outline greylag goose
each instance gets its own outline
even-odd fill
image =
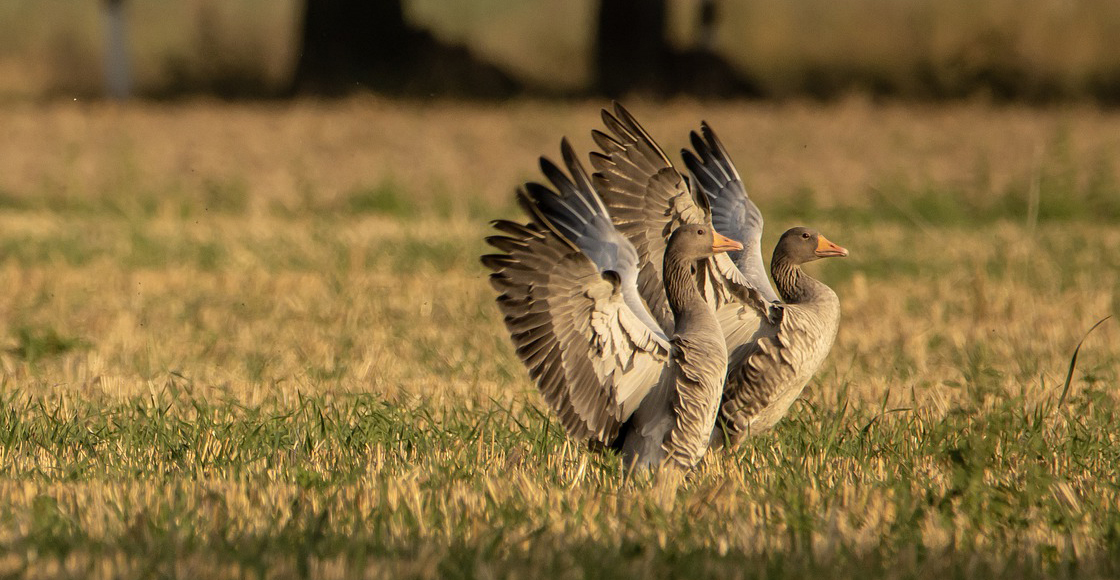
[[[552,187],[530,182],[518,190],[518,201],[531,219],[525,224],[501,220],[492,224],[502,234],[488,237],[486,242],[503,253],[484,255],[481,262],[493,272],[489,279],[499,294],[497,301],[518,354],[542,394],[571,437],[621,449],[628,466],[656,467],[665,462],[684,469],[695,465],[706,452],[716,420],[727,369],[726,344],[712,305],[702,296],[695,280],[699,262],[717,253],[742,250],[742,245],[721,235],[708,224],[678,223],[667,236],[657,265],[673,329],[667,332],[651,315],[639,291],[639,255],[633,246],[614,226],[589,177],[565,139],[561,150],[569,175],[543,157],[540,166]]]
[[[811,228],[793,228],[784,233],[775,248],[770,269],[778,292],[769,284],[761,255],[762,215],[747,194],[740,177],[722,144],[707,124],[702,124],[701,134],[691,133],[692,151],[681,151],[691,177],[687,180],[628,111],[616,103],[613,113],[603,110],[603,120],[610,134],[598,131],[592,134],[602,152],[592,154],[596,187],[617,227],[638,251],[638,286],[640,295],[664,329],[671,330],[673,322],[660,281],[665,276],[659,267],[669,234],[680,222],[711,224],[718,231],[741,241],[745,249],[715,256],[702,264],[697,279],[704,297],[715,305],[729,354],[728,374],[722,397],[719,422],[712,435],[712,445],[737,444],[748,434],[772,428],[784,415],[826,358],[838,329],[840,313],[838,297],[829,287],[806,274],[800,265],[818,258],[848,256],[848,252]]]

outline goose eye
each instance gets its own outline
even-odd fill
[[[706,231],[702,228],[701,228],[697,230],[698,235],[703,235],[705,232]]]
[[[810,238],[810,234],[808,232],[804,232],[801,237],[804,239],[808,239]]]

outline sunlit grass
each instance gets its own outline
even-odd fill
[[[1120,222],[1077,157],[1040,156],[1036,171],[1042,194],[1067,210],[1021,210],[1017,177],[984,189],[969,169],[953,181],[932,168],[924,195],[904,188],[875,192],[891,171],[834,173],[836,195],[812,206],[762,190],[756,195],[768,217],[767,243],[791,223],[811,223],[853,251],[851,257],[808,266],[840,295],[845,317],[833,353],[785,422],[734,451],[709,456],[667,504],[646,479],[626,481],[618,458],[586,449],[563,436],[510,349],[479,256],[488,218],[511,214],[512,156],[533,160],[516,142],[490,152],[508,191],[462,199],[450,179],[443,190],[425,187],[458,170],[477,181],[451,150],[430,151],[441,162],[390,178],[349,165],[309,165],[292,173],[326,176],[303,191],[271,192],[276,169],[259,159],[239,172],[200,162],[204,175],[157,174],[151,168],[196,150],[178,143],[168,152],[137,151],[136,174],[108,180],[86,159],[116,159],[88,143],[78,130],[72,164],[59,169],[65,195],[41,185],[35,160],[12,151],[0,206],[0,458],[0,574],[107,578],[127,576],[264,577],[710,577],[773,578],[1112,577],[1120,570],[1120,448],[1115,441],[1120,351],[1115,320],[1104,323],[1083,342],[1068,394],[1061,400],[1071,355],[1092,324],[1120,308]],[[798,191],[838,158],[817,150],[804,175],[763,167],[750,175],[780,191]],[[255,132],[266,113],[218,109],[185,114],[235,119]],[[480,122],[463,140],[485,142],[484,131],[513,132],[517,114],[504,127]],[[398,154],[382,141],[361,150],[368,163]],[[1069,139],[1099,156],[1111,146],[1084,135]],[[433,113],[469,124],[481,113],[451,108]],[[293,110],[309,126],[336,113]],[[229,136],[205,141],[204,152],[229,146]],[[804,111],[782,112],[797,131]],[[297,148],[275,152],[297,166]],[[1044,175],[1072,174],[1061,188]],[[992,174],[1016,175],[1014,160]],[[114,200],[109,181],[129,192]],[[745,154],[741,166],[768,165]],[[671,125],[682,111],[665,107]],[[867,163],[885,166],[882,150]],[[908,149],[894,159],[921,159]],[[27,149],[47,147],[25,136]]]

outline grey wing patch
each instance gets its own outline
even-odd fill
[[[759,317],[775,326],[780,322],[783,304],[779,301],[767,299],[763,292],[749,282],[733,264],[727,255],[718,255],[710,260],[722,281],[722,293],[716,307],[731,303],[753,310]]]
[[[590,177],[575,155],[566,138],[561,145],[563,161],[571,177],[545,157],[540,158],[541,169],[553,188],[537,183],[529,183],[518,192],[518,200],[527,213],[535,217],[537,222],[549,229],[572,248],[579,251],[592,261],[600,272],[612,271],[616,273],[623,296],[630,309],[644,324],[667,340],[664,327],[651,314],[642,296],[638,254],[631,241],[616,229],[606,207],[595,190]]]
[[[743,345],[763,335],[773,332],[781,322],[785,306],[779,302],[767,302],[759,291],[745,281],[742,275],[726,255],[718,255],[708,261],[719,278],[714,284],[714,293],[717,319],[723,332],[728,352],[733,353]]]
[[[712,224],[721,233],[744,244],[744,250],[728,254],[750,285],[757,289],[766,302],[778,301],[778,297],[768,279],[761,252],[761,242],[763,227],[763,218],[761,212],[748,196],[740,176],[722,143],[707,124],[703,122],[700,134],[692,132],[690,136],[694,151],[682,150],[682,156],[692,178],[692,183],[710,203]]]

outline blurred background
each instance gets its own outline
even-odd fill
[[[1115,50],[1116,31],[1120,30],[1120,3],[1109,0],[795,0],[781,2],[748,0],[481,0],[457,3],[438,0],[85,0],[6,0],[0,4],[0,99],[116,95],[164,98],[206,93],[226,97],[283,97],[301,93],[334,94],[365,90],[414,96],[506,97],[520,94],[559,96],[646,94],[830,99],[853,93],[926,100],[980,97],[1003,101],[1050,102],[1082,99],[1111,104],[1120,102],[1120,51]]]
[[[1094,324],[1120,310],[1120,1],[1099,0],[0,0],[0,443],[0,577],[358,577],[539,577],[596,577],[725,576],[810,577],[1023,577],[1114,577],[1120,547],[1116,433],[1120,404],[1120,323]],[[513,196],[518,183],[541,179],[538,155],[556,156],[562,135],[584,156],[611,97],[619,97],[674,160],[704,119],[717,131],[765,218],[764,249],[788,227],[810,224],[852,253],[808,268],[840,296],[844,318],[830,356],[774,436],[705,465],[677,510],[631,500],[617,462],[566,439],[513,352],[480,261],[492,218],[522,218]]]

